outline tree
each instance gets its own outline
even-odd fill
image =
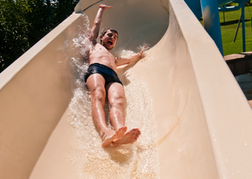
[[[0,62],[0,72],[1,72],[32,46],[71,14],[74,10],[75,5],[77,4],[78,0],[1,0],[0,3]]]
[[[25,20],[24,16],[27,12],[27,4],[25,1],[1,0],[0,3],[0,45],[1,43],[0,50],[0,63],[1,71],[9,65],[17,58],[29,48],[29,42],[27,37],[28,33],[28,27],[31,25]]]

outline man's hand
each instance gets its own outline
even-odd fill
[[[106,4],[102,4],[98,7],[104,9],[108,9],[112,8],[112,6],[104,5]]]
[[[132,56],[123,58],[116,58],[116,65],[119,66],[127,64],[134,62],[136,62],[143,58],[144,56],[145,58],[144,49],[145,51],[145,46],[143,46],[140,52]]]
[[[143,58],[145,56],[144,53],[145,47],[144,45],[139,53],[139,59]]]

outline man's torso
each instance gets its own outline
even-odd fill
[[[102,64],[111,68],[116,72],[117,72],[117,68],[115,60],[115,58],[105,47],[98,43],[96,43],[90,48],[89,57],[89,65],[93,64],[94,63],[98,63]]]

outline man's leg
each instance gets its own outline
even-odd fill
[[[124,114],[125,100],[125,94],[123,86],[119,83],[114,82],[107,85],[106,87],[108,98],[108,100],[110,104],[110,117],[111,123],[114,128],[115,131],[124,126],[125,126],[125,118]]]
[[[123,128],[120,130],[116,131],[116,132],[109,129],[107,127],[105,119],[104,104],[105,104],[106,94],[105,87],[104,89],[105,82],[104,78],[99,74],[93,74],[88,77],[87,82],[86,82],[91,95],[92,105],[92,116],[94,124],[98,132],[102,139],[102,147],[106,147],[111,144],[112,141],[118,138],[123,136],[123,135],[126,131],[127,130]]]
[[[125,118],[124,114],[125,100],[125,96],[124,87],[119,83],[113,82],[115,83],[111,83],[106,86],[108,97],[109,102],[111,107],[110,110],[110,117],[111,123],[114,128],[115,131],[123,127],[125,127]],[[122,138],[113,140],[113,144],[116,146],[121,144],[134,143],[137,139],[141,133],[140,133],[139,129],[135,128],[137,129],[133,129],[124,134],[124,135]]]

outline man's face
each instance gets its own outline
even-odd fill
[[[116,44],[118,36],[118,34],[110,30],[108,30],[103,37],[101,37],[102,42],[101,43],[106,49],[110,50],[114,49],[113,48]]]

